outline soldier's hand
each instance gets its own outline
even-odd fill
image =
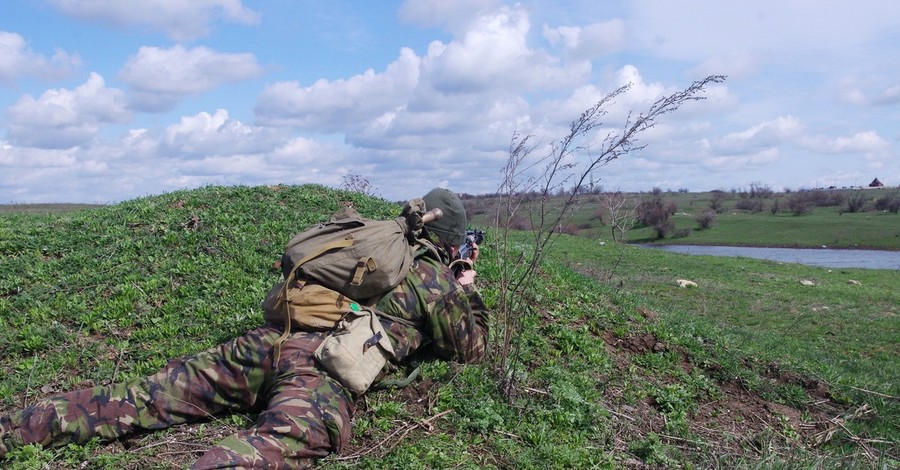
[[[472,243],[471,248],[470,254],[469,255],[469,259],[473,265],[477,260],[477,258],[479,254],[479,248],[477,243]]]
[[[461,271],[457,278],[458,282],[463,286],[473,284],[477,274],[476,270],[471,269]]]

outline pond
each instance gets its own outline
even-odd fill
[[[826,249],[772,248],[721,246],[667,245],[641,245],[673,252],[689,254],[740,257],[746,257],[771,260],[788,263],[796,263],[811,266],[838,268],[845,267],[854,268],[900,270],[900,251],[867,250],[851,249]]]

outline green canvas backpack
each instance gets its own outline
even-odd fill
[[[332,322],[336,326],[352,301],[363,305],[398,285],[406,276],[417,252],[437,252],[428,241],[419,238],[424,224],[442,216],[441,210],[437,208],[427,211],[423,199],[417,198],[406,203],[400,216],[392,220],[374,220],[363,217],[350,205],[332,216],[329,221],[309,228],[294,236],[287,244],[280,263],[285,280],[272,290],[263,305],[267,313],[281,312],[284,319],[284,333],[276,343],[276,361],[282,343],[290,333],[291,325],[313,326],[317,329],[328,329]],[[301,294],[302,289],[317,285],[315,297]],[[320,299],[334,297],[334,305]]]
[[[331,217],[330,221],[309,228],[294,236],[287,244],[280,263],[285,281],[288,285],[293,281],[312,282],[334,290],[355,301],[361,302],[388,291],[400,283],[408,272],[413,259],[413,249],[422,243],[418,238],[425,223],[443,215],[438,208],[426,213],[424,200],[418,198],[408,202],[400,216],[392,220],[373,220],[363,217],[350,205]]]

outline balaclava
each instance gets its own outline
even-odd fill
[[[423,197],[427,210],[439,208],[443,211],[443,216],[435,221],[426,224],[426,228],[435,234],[445,243],[452,246],[459,246],[464,243],[467,224],[466,212],[462,202],[456,194],[444,188],[435,188]]]

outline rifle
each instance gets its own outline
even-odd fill
[[[484,231],[480,230],[467,230],[464,244],[459,249],[459,259],[470,259],[474,245],[483,243],[484,237]]]

